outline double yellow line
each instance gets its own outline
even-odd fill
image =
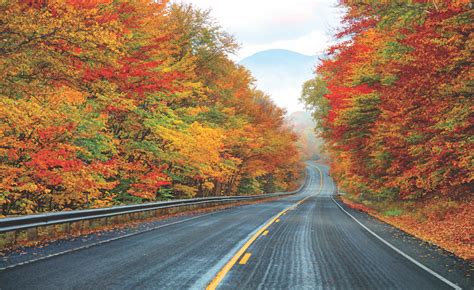
[[[220,283],[231,269],[235,265],[239,259],[246,251],[250,246],[264,231],[284,214],[288,211],[294,209],[305,201],[309,198],[320,193],[323,187],[323,175],[321,170],[316,166],[314,167],[319,171],[320,179],[320,187],[317,193],[313,195],[308,196],[299,201],[295,204],[287,208],[279,213],[269,221],[254,234],[238,251],[226,264],[218,273],[215,277],[207,287],[206,290],[213,290],[217,288]]]

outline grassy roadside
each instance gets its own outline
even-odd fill
[[[457,202],[440,199],[422,202],[406,202],[378,203],[363,201],[349,195],[340,196],[342,201],[351,208],[365,212],[410,234],[424,240],[436,245],[462,258],[470,261],[474,261],[474,200],[461,202]]]

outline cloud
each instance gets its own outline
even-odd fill
[[[171,0],[175,2],[190,3],[201,9],[211,9],[211,15],[220,23],[224,30],[234,35],[236,39],[241,45],[241,49],[237,56],[231,56],[234,60],[238,61],[257,52],[272,49],[285,49],[308,55],[318,55],[333,42],[331,35],[338,26],[343,12],[337,5],[338,0],[244,0],[235,1],[221,0]],[[304,108],[298,101],[302,83],[313,75],[309,70],[303,78],[294,76],[283,79],[279,77],[256,74],[258,87],[268,92],[276,103],[291,112]]]
[[[278,48],[274,45],[280,45],[284,48],[292,49],[305,54],[314,54],[324,48],[322,41],[329,41],[334,28],[338,26],[341,14],[341,10],[337,8],[337,0],[294,0],[290,2],[279,0],[244,0],[234,1],[212,0],[175,0],[179,2],[190,3],[202,9],[212,9],[211,13],[225,30],[233,34],[242,45],[242,51],[240,58],[247,56],[251,51],[256,52],[256,48],[263,47]]]
[[[239,54],[239,57],[243,58],[251,55],[257,52],[270,49],[285,49],[294,51],[302,54],[309,55],[316,55],[321,54],[326,47],[332,42],[331,37],[324,32],[320,30],[314,30],[307,34],[293,39],[279,40],[267,43],[261,44],[251,44],[243,46]]]

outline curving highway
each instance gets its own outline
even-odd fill
[[[109,242],[84,247],[77,241],[54,243],[35,254],[35,249],[27,249],[23,263],[0,271],[0,289],[123,289],[138,288],[171,289],[301,289],[449,289],[472,288],[472,281],[469,277],[472,265],[409,236],[362,213],[353,211],[339,204],[333,198],[335,187],[324,165],[308,162],[308,183],[298,194],[269,202],[236,207],[211,213],[175,218],[163,221],[155,229],[121,238],[124,233],[118,232],[100,239],[110,239]],[[34,261],[41,252],[47,251],[50,257]]]

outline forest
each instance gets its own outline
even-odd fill
[[[473,71],[472,66],[474,42],[473,11],[471,2],[466,0],[448,1],[367,1],[345,0],[340,3],[347,12],[343,21],[345,26],[336,36],[338,43],[329,49],[327,58],[318,66],[315,78],[304,83],[302,98],[318,123],[317,129],[325,140],[325,149],[331,160],[331,170],[341,192],[346,192],[349,199],[393,218],[392,222],[441,244],[446,240],[451,250],[462,244],[465,250],[458,254],[472,257],[472,213],[474,209],[473,193],[474,159]]]
[[[0,2],[0,96],[0,196],[1,216],[98,207],[179,198],[241,194],[255,194],[292,189],[298,185],[304,167],[296,146],[296,136],[284,121],[285,112],[272,103],[268,96],[255,88],[254,80],[247,70],[233,62],[229,56],[239,48],[236,41],[209,16],[209,12],[184,4],[170,4],[166,1],[128,0],[18,0]]]

